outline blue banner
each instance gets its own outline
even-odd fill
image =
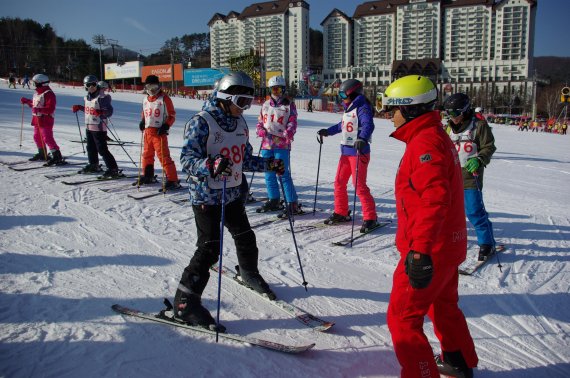
[[[211,69],[213,68],[205,68],[201,69],[184,69],[184,86],[213,86],[215,82],[226,74],[230,72],[229,68]]]

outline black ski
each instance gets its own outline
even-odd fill
[[[107,178],[102,176],[99,176],[93,179],[84,180],[78,181],[74,181],[70,182],[66,181],[60,181],[65,185],[79,185],[93,183],[99,183],[107,181],[111,181],[115,180],[131,178],[135,178],[138,176],[132,176],[122,175],[124,176],[115,177],[111,177]]]
[[[161,188],[157,191],[137,193],[133,194],[127,194],[127,197],[137,200],[141,200],[161,195],[164,195],[182,191],[182,190],[186,190],[189,188],[185,186],[180,186],[180,187],[173,189],[167,189],[164,192],[162,188]]]
[[[131,141],[117,141],[111,140],[113,141],[107,141],[107,145],[132,145],[139,144]],[[70,142],[77,143],[87,143],[87,141],[83,141],[73,140]]]
[[[464,275],[471,276],[479,270],[485,265],[489,262],[496,253],[500,253],[506,250],[508,248],[503,244],[497,244],[495,248],[495,252],[487,256],[486,260],[482,261],[477,261],[473,264],[469,265],[465,265],[459,268],[459,274]]]
[[[252,289],[241,281],[236,271],[224,266],[222,269],[222,275],[230,279],[234,282],[254,293],[258,296],[281,310],[306,326],[313,329],[313,330],[323,332],[329,330],[335,323],[321,319],[309,313],[302,309],[280,299],[274,300],[269,299],[268,297]],[[218,266],[216,265],[211,267],[211,271],[218,272]]]
[[[391,224],[393,222],[390,220],[379,220],[377,226],[363,233],[359,232],[356,236],[352,237],[352,238],[349,236],[345,238],[335,241],[332,242],[332,245],[337,246],[345,246],[349,245],[356,240],[357,240],[379,229]]]
[[[151,321],[169,325],[207,334],[212,335],[216,335],[216,332],[202,327],[189,325],[180,322],[175,319],[166,311],[162,311],[158,314],[152,314],[114,304],[111,308],[116,312],[125,315],[145,319]],[[275,351],[294,354],[303,352],[311,349],[315,346],[314,342],[313,344],[293,346],[269,341],[252,337],[226,333],[218,333],[218,336],[223,339],[237,341],[241,343],[247,344],[264,348]]]
[[[23,166],[19,165],[13,166],[8,166],[9,169],[16,171],[25,171],[38,169],[49,168],[66,167],[71,166],[82,165],[82,163],[71,163],[64,161],[64,164],[60,164],[46,165],[45,161],[44,163],[39,165]]]

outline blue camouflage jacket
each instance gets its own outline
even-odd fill
[[[207,163],[208,158],[206,149],[209,132],[209,127],[206,120],[197,113],[185,124],[184,139],[180,160],[184,172],[188,174],[189,188],[192,205],[221,205],[222,189],[212,189],[208,186],[206,178],[210,173]],[[206,104],[203,109],[209,113],[218,123],[222,129],[230,132],[236,129],[238,119],[227,115],[216,105],[218,100],[214,99]],[[268,170],[268,159],[254,156],[252,147],[248,139],[244,154],[242,167],[244,171],[255,171],[262,172]],[[240,199],[240,186],[226,188],[226,204]]]

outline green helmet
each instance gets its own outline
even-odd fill
[[[437,100],[437,89],[430,79],[426,77],[418,75],[409,75],[396,80],[387,87],[381,99],[382,105],[384,111],[390,111],[393,107],[398,107],[405,118],[408,121],[434,109],[435,104]]]

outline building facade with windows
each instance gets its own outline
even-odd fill
[[[210,20],[208,24],[210,32],[211,68],[229,67],[228,61],[233,57],[251,50],[257,51],[262,58],[263,70],[267,72],[272,71],[282,71],[287,83],[298,82],[309,63],[309,5],[306,1],[278,0],[269,2],[255,3],[247,7],[240,13],[232,11],[226,15],[216,13]]]
[[[321,24],[323,28],[324,57],[323,78],[326,84],[355,77],[369,86],[385,87],[396,77],[416,73],[428,76],[438,84],[441,92],[446,93],[461,91],[466,92],[472,89],[490,91],[529,92],[531,84],[534,35],[537,0],[384,0],[366,2],[358,6],[350,19],[339,10],[332,11]],[[339,24],[343,24],[351,44],[334,37]],[[350,56],[342,61],[349,63],[339,67],[339,56]]]

